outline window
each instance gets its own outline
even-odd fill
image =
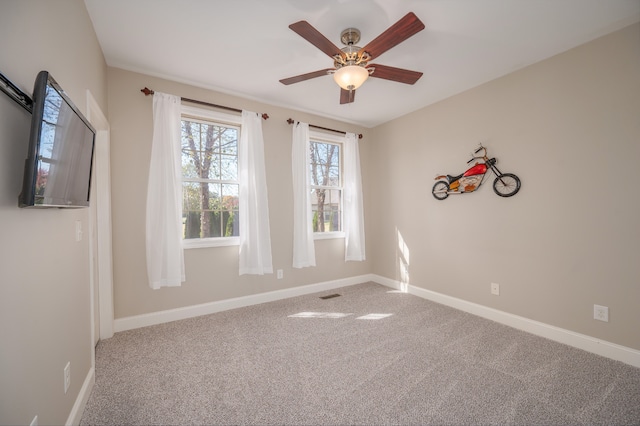
[[[313,230],[316,236],[328,233],[342,232],[342,193],[342,174],[341,151],[343,146],[339,143],[320,140],[312,135],[310,143],[310,184],[313,224]]]
[[[238,169],[238,144],[240,133],[240,124],[230,124],[205,116],[211,111],[199,111],[203,113],[196,115],[183,113],[181,128],[183,226],[183,238],[185,243],[195,242],[199,245],[220,245],[220,243],[235,244],[239,233],[239,192]]]

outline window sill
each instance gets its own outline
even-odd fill
[[[341,231],[339,232],[318,232],[314,233],[314,240],[334,239],[343,238],[345,237],[345,233]]]
[[[239,246],[239,237],[222,237],[220,238],[215,238],[195,239],[183,240],[182,244],[184,249],[207,248],[214,247],[235,246]]]

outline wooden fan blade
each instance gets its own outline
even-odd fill
[[[300,21],[290,25],[289,28],[308,41],[330,57],[334,57],[336,55],[345,56],[344,52],[343,52],[310,24],[306,21]]]
[[[377,58],[383,53],[407,39],[414,35],[426,27],[413,12],[410,12],[369,43],[358,52],[359,55],[366,51],[373,58]]]
[[[346,90],[341,88],[340,97],[340,104],[345,104],[354,102],[355,98],[355,90]]]
[[[279,81],[283,84],[288,85],[296,83],[314,78],[322,76],[327,75],[329,71],[333,70],[333,68],[328,68],[330,69],[325,69],[312,72],[296,76],[280,80]]]
[[[366,69],[373,68],[375,69],[369,76],[379,78],[413,85],[424,74],[421,72],[414,71],[377,64],[370,64]]]

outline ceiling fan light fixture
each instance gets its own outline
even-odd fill
[[[369,71],[361,65],[347,65],[337,69],[333,75],[335,81],[342,89],[349,90],[355,90],[361,86],[366,81],[369,76]]]

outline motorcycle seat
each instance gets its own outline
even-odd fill
[[[451,183],[456,181],[462,177],[464,175],[462,174],[455,176],[450,175],[446,175],[448,182]]]

